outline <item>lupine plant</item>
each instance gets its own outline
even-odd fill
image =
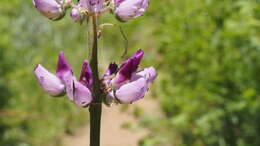
[[[83,63],[81,73],[79,80],[75,77],[71,66],[65,58],[64,52],[60,52],[57,65],[57,69],[55,74],[51,73],[40,64],[36,66],[34,72],[37,79],[43,90],[53,97],[60,97],[66,95],[72,102],[81,107],[89,108],[90,116],[90,146],[100,146],[100,127],[102,107],[102,103],[108,106],[115,104],[130,104],[138,100],[143,98],[148,90],[148,86],[153,82],[157,75],[156,71],[152,66],[138,71],[138,67],[144,54],[144,50],[137,50],[135,54],[130,57],[119,66],[114,63],[109,64],[108,68],[101,78],[99,77],[98,64],[98,40],[101,35],[102,25],[98,23],[98,19],[106,12],[114,14],[117,19],[122,22],[126,22],[134,18],[141,16],[146,10],[149,4],[149,0],[78,0],[76,3],[71,0],[33,0],[33,4],[40,13],[51,20],[60,20],[66,15],[66,11],[70,10],[70,16],[72,20],[79,24],[86,23],[91,23],[92,39],[91,53],[90,63],[86,59]]]

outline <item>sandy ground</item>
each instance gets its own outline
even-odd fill
[[[135,107],[141,108],[144,113],[147,114],[159,114],[159,107],[157,103],[153,100],[148,98],[144,98],[146,99],[139,101],[128,108],[126,112],[122,112],[121,108],[122,108],[120,105],[114,106],[110,108],[103,106],[101,134],[101,146],[136,146],[138,145],[138,141],[148,133],[145,129],[131,130],[130,130],[126,128],[122,128],[122,125],[124,125],[127,123],[135,123],[139,120],[134,118],[132,112]],[[86,125],[78,130],[73,136],[66,136],[63,141],[64,145],[65,146],[88,146],[89,144],[89,125]]]

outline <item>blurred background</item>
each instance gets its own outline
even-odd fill
[[[157,68],[159,74],[157,79],[151,87],[150,94],[139,103],[145,104],[144,109],[157,103],[159,114],[146,115],[143,108],[135,108],[131,113],[135,118],[135,122],[121,126],[127,128],[146,129],[146,133],[137,143],[141,146],[260,146],[260,140],[260,0],[151,0],[151,4],[145,15],[127,23],[118,23],[112,15],[107,14],[99,21],[120,24],[123,28],[129,41],[129,56],[141,47],[146,53],[141,67],[150,66]],[[88,117],[87,109],[78,108],[66,98],[51,98],[45,94],[37,83],[33,74],[34,66],[39,63],[54,72],[56,67],[58,51],[64,51],[67,58],[78,76],[84,58],[89,58],[88,39],[86,25],[78,25],[71,21],[68,14],[63,20],[54,22],[50,21],[38,13],[32,5],[31,0],[0,0],[0,146],[57,146],[62,145],[62,138],[66,135],[71,135],[83,125],[87,125]],[[104,30],[100,43],[100,70],[103,70],[112,60],[118,63],[123,60],[119,57],[124,51],[124,40],[117,27],[111,27]],[[120,110],[125,111],[129,106],[121,106]],[[147,103],[150,99],[153,103]],[[117,116],[112,119],[119,119]]]

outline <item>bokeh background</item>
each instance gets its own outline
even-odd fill
[[[129,41],[129,55],[141,47],[146,53],[141,66],[153,66],[157,68],[159,75],[157,79],[151,87],[149,98],[153,98],[159,105],[163,116],[157,117],[140,116],[137,124],[141,127],[148,129],[149,134],[139,141],[139,145],[144,146],[260,146],[260,140],[260,0],[151,0],[151,4],[144,16],[126,23],[117,22],[112,15],[107,14],[99,21],[120,24],[123,28]],[[85,123],[89,117],[86,110],[77,107],[65,98],[52,99],[43,92],[38,85],[33,74],[34,66],[39,63],[54,72],[59,51],[63,51],[78,75],[82,61],[89,57],[87,26],[75,24],[70,19],[68,14],[62,21],[52,22],[40,15],[32,5],[31,0],[0,0],[0,146],[26,146],[59,145],[58,139],[65,133],[73,133],[74,129]],[[100,44],[100,70],[103,70],[110,61],[121,62],[120,56],[124,51],[124,40],[117,27],[105,28]]]

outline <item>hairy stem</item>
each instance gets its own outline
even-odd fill
[[[93,17],[92,15],[93,32],[92,53],[90,63],[92,69],[94,81],[93,88],[93,92],[92,92],[94,100],[90,106],[89,110],[90,114],[90,146],[100,146],[100,126],[101,122],[102,104],[102,100],[99,82],[98,62],[98,47],[97,24],[97,17],[95,14]]]

